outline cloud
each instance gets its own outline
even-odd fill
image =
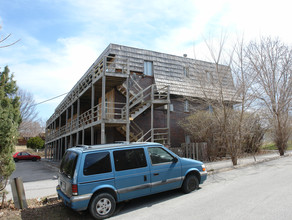
[[[29,90],[35,95],[36,102],[40,102],[68,91],[73,87],[109,43],[115,43],[173,54],[181,56],[185,53],[190,57],[206,60],[209,53],[204,44],[204,38],[211,36],[215,41],[220,39],[222,30],[227,32],[243,34],[248,40],[257,37],[261,34],[280,35],[283,40],[291,42],[291,34],[287,29],[290,25],[290,7],[289,2],[281,0],[269,2],[265,1],[255,1],[247,0],[243,2],[230,0],[207,1],[191,0],[162,0],[158,1],[144,0],[139,1],[125,0],[110,1],[106,0],[59,0],[46,0],[38,1],[26,0],[25,4],[20,2],[10,1],[5,2],[6,11],[1,11],[0,22],[5,22],[5,31],[13,34],[14,38],[21,40],[18,44],[0,51],[1,66],[8,64],[16,79],[19,86]],[[50,114],[60,101],[55,100],[38,107],[45,118]]]

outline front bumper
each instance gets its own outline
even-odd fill
[[[200,180],[200,184],[202,184],[207,178],[207,171],[204,171],[200,172],[201,179]]]

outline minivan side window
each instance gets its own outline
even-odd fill
[[[84,175],[92,175],[110,172],[112,171],[110,160],[110,156],[109,152],[100,152],[98,153],[94,153],[86,155],[84,162],[84,166],[83,171]]]
[[[114,156],[115,170],[117,171],[121,171],[126,170],[139,168],[146,167],[147,165],[145,154],[143,148],[138,148],[138,149],[118,150],[113,152]]]
[[[172,162],[174,158],[173,156],[163,149],[158,147],[149,147],[148,150],[148,152],[150,156],[152,164],[156,164]]]

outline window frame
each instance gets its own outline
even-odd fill
[[[185,99],[187,100],[184,100],[184,111],[185,113],[189,113],[190,111],[190,105],[189,100]]]
[[[109,151],[100,151],[96,152],[93,152],[85,155],[84,159],[83,168],[83,175],[86,176],[98,175],[102,174],[111,173],[113,171],[111,161],[111,156]],[[102,159],[106,158],[107,157],[108,157],[107,166],[108,164],[110,169],[105,172],[92,173],[88,174],[85,173],[85,168],[86,158],[89,156],[96,155],[99,154],[106,154]],[[99,161],[101,160],[97,161],[95,162],[101,162]]]
[[[154,76],[154,74],[153,61],[145,60],[144,59],[143,74],[146,76]],[[148,65],[149,64],[151,64],[151,74],[147,74],[149,73],[149,69],[150,69]]]
[[[80,155],[76,152],[72,151],[67,151],[64,155],[60,165],[59,172],[67,177],[67,178],[72,179],[74,175],[77,163],[79,156]],[[73,163],[69,162],[72,161],[73,161]],[[72,160],[69,160],[70,159]]]
[[[113,151],[113,157],[114,167],[116,172],[125,171],[127,171],[137,169],[144,168],[148,166],[147,162],[146,155],[145,151],[143,147],[139,147],[139,148],[122,149],[118,149]],[[136,163],[140,163],[141,162],[140,166],[136,167],[119,168],[118,166],[120,166],[123,164],[117,164],[117,161],[118,159],[116,154],[120,152],[131,151],[139,151],[137,150],[142,150],[140,151],[144,153],[143,154],[144,158],[139,158],[145,160],[143,161],[138,161],[138,159],[137,154],[133,156],[136,156],[131,159],[133,159],[134,158]],[[124,158],[125,160],[127,159],[125,158]],[[120,154],[119,156],[121,156]],[[141,165],[142,163],[142,167]]]
[[[165,164],[173,163],[176,157],[174,156],[166,150],[164,148],[157,146],[153,147],[148,147],[147,149],[148,155],[150,159],[151,165],[153,166]],[[153,163],[153,161],[151,157],[151,153],[149,151],[150,149],[154,149],[155,148],[160,149],[166,153],[171,156],[172,160],[163,162],[155,163]]]
[[[189,67],[185,66],[183,68],[183,74],[185,77],[189,77]]]

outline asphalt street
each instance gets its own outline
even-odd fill
[[[136,219],[156,219],[167,220],[176,219],[198,219],[203,220],[207,219],[224,220],[241,220],[255,219],[259,220],[263,219],[268,220],[272,220],[276,219],[287,220],[292,218],[292,189],[291,185],[292,181],[292,157],[284,157],[271,161],[257,164],[252,166],[239,168],[225,172],[209,175],[208,179],[201,187],[198,191],[185,195],[177,191],[166,192],[158,195],[141,198],[125,203],[118,214],[112,218],[121,220]]]
[[[282,157],[271,154],[258,159],[263,161],[258,163],[251,163],[248,158],[241,160],[241,166],[234,167],[230,165],[230,161],[210,163],[207,163],[207,168],[212,168],[215,172],[209,175],[207,181],[201,185],[200,189],[192,193],[186,195],[177,190],[162,193],[133,200],[119,204],[117,208],[117,214],[111,219],[154,219],[198,219],[202,220],[207,219],[237,220],[244,219],[291,219],[292,213],[291,205],[292,203],[292,189],[291,185],[292,179],[292,156]],[[26,161],[16,162],[16,170],[11,177],[22,177],[27,199],[53,195],[56,194],[55,188],[57,184],[57,169],[48,165],[45,161],[36,162]],[[11,192],[11,187],[7,185],[6,189]],[[226,172],[219,172],[223,167]],[[7,199],[11,198],[10,192]]]

